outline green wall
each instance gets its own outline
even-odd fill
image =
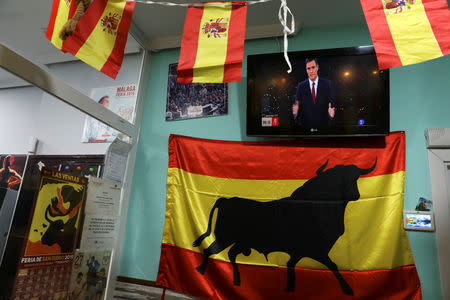
[[[275,38],[246,42],[245,49],[242,82],[230,84],[229,109],[228,115],[215,117],[169,122],[165,122],[165,110],[167,87],[168,64],[178,61],[179,49],[162,51],[153,55],[151,65],[151,71],[138,150],[129,209],[120,275],[135,278],[154,281],[157,274],[164,221],[168,156],[167,149],[168,138],[171,133],[204,138],[231,140],[252,140],[245,135],[246,93],[246,56],[252,54],[279,52],[279,44]],[[431,192],[424,129],[435,127],[450,127],[448,115],[450,111],[450,55],[439,59],[411,66],[391,69],[391,131],[402,130],[406,131],[406,176],[405,209],[413,210],[420,195],[431,200]],[[339,27],[335,28],[325,28],[305,29],[289,40],[289,51],[328,48],[334,48],[372,44],[369,32],[365,27]],[[424,299],[442,299],[435,239],[435,234],[426,232],[408,232],[411,247],[422,284]],[[278,40],[282,46],[282,39]]]

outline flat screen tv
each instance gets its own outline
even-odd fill
[[[287,73],[288,66],[282,53],[255,55],[249,55],[247,61],[247,136],[289,136],[300,137],[323,136],[369,136],[374,135],[381,136],[389,134],[389,70],[379,70],[373,46],[358,47],[290,52],[289,57],[293,69],[291,73]]]

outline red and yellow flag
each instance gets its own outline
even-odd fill
[[[48,28],[47,26],[46,36],[49,41],[56,47],[61,50],[63,41],[60,37],[61,30],[67,21],[72,18],[75,12],[76,8],[76,0],[54,0],[53,3]]]
[[[389,68],[417,63],[443,56],[450,53],[450,12],[446,0],[360,0],[372,38],[377,56],[380,69],[384,69]]]
[[[396,132],[387,137],[360,140],[324,142],[310,141],[254,142],[237,142],[209,140],[172,135],[169,140],[169,159],[166,216],[157,284],[205,299],[421,299],[420,283],[402,221],[405,169],[405,140],[403,132]]]
[[[239,82],[241,77],[245,32],[247,7],[245,2],[206,2],[201,5],[196,4],[189,6],[186,17],[177,72],[177,81],[182,83],[201,82],[211,83],[228,82]]]
[[[115,79],[121,67],[122,62],[129,29],[135,4],[135,1],[115,0],[94,0],[79,21],[72,35],[67,38],[64,42],[59,38],[59,32],[67,19],[66,14],[65,0],[55,0],[52,10],[57,12],[52,14],[50,24],[55,24],[55,26],[49,26],[47,33],[47,37],[56,46],[64,52],[68,52],[98,70],[110,77]],[[49,34],[50,27],[54,28]],[[54,4],[58,1],[59,5]]]

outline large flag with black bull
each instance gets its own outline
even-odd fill
[[[405,132],[395,132],[386,137],[378,137],[359,140],[243,142],[210,140],[173,135],[169,139],[169,156],[166,216],[157,284],[175,290],[205,299],[421,299],[420,283],[402,221],[405,169]]]
[[[429,60],[446,55],[450,54],[450,11],[446,0],[360,0],[370,32],[377,56],[380,69],[384,69],[413,64]]]

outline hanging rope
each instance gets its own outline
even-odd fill
[[[280,22],[283,27],[284,37],[284,57],[289,67],[288,73],[291,73],[292,69],[292,68],[287,52],[288,48],[288,44],[287,35],[289,34],[293,34],[295,31],[295,21],[293,15],[290,10],[287,6],[287,4],[286,0],[281,0],[281,4],[278,15]],[[288,28],[287,23],[288,13],[289,13],[291,20],[291,26],[289,27]]]
[[[72,18],[67,21],[64,25],[60,32],[60,39],[65,40],[68,36],[72,34],[75,29],[77,24],[90,4],[91,0],[76,0],[76,10]]]
[[[165,299],[166,287],[163,287],[163,293],[162,291],[161,299],[159,300],[164,300]]]
[[[138,3],[149,4],[156,4],[166,6],[181,6],[185,7],[190,6],[204,6],[204,4],[202,3],[175,3],[163,1],[159,1],[141,0],[136,0],[134,1]],[[247,1],[247,5],[251,5],[256,4],[268,2],[273,1],[271,0],[256,0],[252,1]],[[216,5],[214,2],[209,2],[208,5],[212,5],[223,6],[223,3],[218,2]]]

